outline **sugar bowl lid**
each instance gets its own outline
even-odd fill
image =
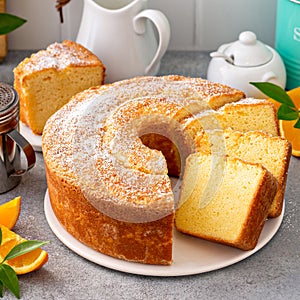
[[[240,33],[238,41],[233,42],[226,47],[223,53],[228,57],[232,59],[234,65],[244,67],[252,67],[262,65],[267,63],[271,60],[273,55],[270,49],[266,45],[261,42],[257,40],[255,33],[249,31],[245,31]]]

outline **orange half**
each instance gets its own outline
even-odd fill
[[[9,229],[12,229],[15,225],[19,217],[21,209],[21,197],[19,196],[1,205],[0,206],[0,224],[5,226]]]
[[[42,267],[48,260],[48,253],[44,250],[39,248],[32,251],[17,257],[10,260],[4,262],[9,265],[13,268],[17,275],[25,274],[38,269]],[[0,247],[0,260],[2,261],[11,249],[16,245],[27,240],[2,225],[0,225],[2,232],[2,243]]]

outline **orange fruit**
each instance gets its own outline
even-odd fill
[[[294,128],[294,124],[296,123],[296,120],[289,121],[279,120],[280,131],[280,135],[285,138],[291,143],[292,147],[292,155],[299,157],[300,157],[300,129]]]
[[[291,97],[293,101],[296,106],[296,107],[300,108],[300,87],[293,89],[287,92],[290,97]]]
[[[39,248],[32,251],[6,261],[4,262],[13,268],[17,275],[25,274],[38,269],[42,267],[48,260],[48,253],[44,250]],[[27,240],[2,225],[0,225],[2,232],[2,243],[0,247],[0,260],[1,262],[11,249],[16,245]]]
[[[300,87],[287,91],[287,94],[290,96],[294,103],[295,103],[296,107],[300,108]],[[281,103],[278,102],[271,98],[268,98],[275,106],[277,110],[278,110],[281,104]]]
[[[19,196],[1,205],[0,206],[0,224],[5,226],[10,229],[12,229],[15,225],[19,217],[21,209],[21,197]]]
[[[285,120],[279,120],[279,123],[280,135],[285,138],[291,143],[292,147],[292,155],[299,157],[300,157],[300,129],[294,128],[294,124],[295,124],[297,120],[293,120],[289,121]],[[298,109],[299,111],[300,109],[300,87],[294,89],[287,92],[291,98]],[[271,100],[275,105],[276,109],[280,109],[279,108],[281,104],[277,102],[272,99],[268,99]]]

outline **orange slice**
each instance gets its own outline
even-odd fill
[[[300,87],[287,91],[287,93],[291,98],[295,104],[299,109],[300,105]],[[272,102],[275,106],[277,110],[278,110],[281,104],[281,103],[278,102],[271,98],[268,98],[268,100]]]
[[[21,209],[21,197],[19,196],[1,205],[0,206],[0,224],[5,226],[10,229],[12,229],[15,225],[19,217]]]
[[[296,120],[289,121],[283,120],[279,120],[280,134],[281,136],[285,138],[291,143],[292,147],[292,155],[299,157],[300,157],[300,129],[295,128],[293,127],[296,122]],[[291,98],[298,109],[300,110],[300,87],[294,89],[287,92]],[[281,104],[277,102],[270,98],[269,100],[271,100],[275,105],[276,109],[280,109],[279,108]]]
[[[292,147],[292,155],[299,157],[300,157],[300,129],[295,128],[293,127],[296,122],[296,120],[289,121],[279,120],[280,131],[280,135],[285,138],[291,143]]]
[[[287,92],[288,94],[292,99],[296,106],[297,107],[299,108],[300,106],[300,87],[293,89]]]
[[[38,269],[42,267],[48,260],[48,253],[44,250],[39,248],[32,251],[22,255],[14,258],[10,260],[4,262],[9,265],[13,268],[17,275],[25,274]],[[2,243],[0,247],[0,260],[2,261],[11,249],[16,245],[27,240],[2,225],[0,225],[2,232]]]

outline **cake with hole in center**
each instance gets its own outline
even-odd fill
[[[264,100],[243,100],[245,95],[238,90],[199,78],[190,78],[174,75],[158,77],[138,77],[86,90],[74,96],[70,102],[48,119],[44,130],[42,143],[50,201],[55,215],[64,228],[78,240],[101,253],[120,259],[148,264],[170,265],[172,261],[172,253],[174,222],[176,207],[169,174],[183,177],[183,186],[187,187],[194,179],[185,174],[186,160],[197,152],[197,137],[212,124],[218,128],[238,126],[234,113],[235,109],[242,125],[247,121],[247,130],[263,130],[276,135],[278,131],[278,123],[273,105]],[[259,178],[248,188],[247,201],[241,204],[243,211],[254,211],[254,214],[244,213],[243,221],[255,226],[242,238],[256,241],[268,214],[268,210],[277,188],[276,180],[272,174],[262,166],[239,161],[227,166],[230,170],[238,164],[241,173],[246,172],[250,177],[257,173]],[[252,206],[264,206],[264,211],[259,213]],[[266,116],[264,122],[258,120],[262,114]],[[255,222],[250,222],[254,217],[259,219]],[[258,193],[260,198],[254,197]]]

